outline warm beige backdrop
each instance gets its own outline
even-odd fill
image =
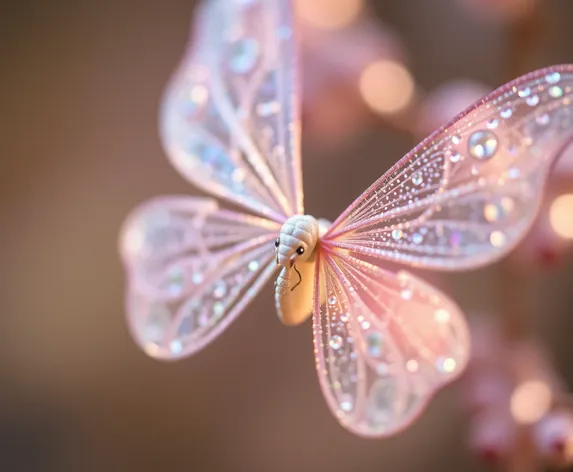
[[[0,471],[117,471],[342,472],[447,470],[479,470],[479,464],[464,450],[462,418],[457,413],[455,388],[441,394],[418,424],[399,437],[386,441],[366,441],[352,436],[337,425],[324,403],[315,377],[310,325],[284,329],[274,316],[271,285],[221,340],[194,358],[175,364],[162,364],[145,357],[131,341],[124,324],[122,306],[123,275],[116,252],[117,231],[126,213],[139,202],[157,194],[194,192],[167,163],[156,135],[157,107],[161,92],[184,47],[193,2],[188,0],[51,0],[0,0],[0,244]],[[379,14],[404,36],[416,77],[427,89],[460,74],[497,86],[503,78],[504,34],[499,26],[473,23],[454,7],[454,0],[379,0]],[[387,132],[364,129],[364,135],[344,148],[326,153],[306,147],[304,157],[306,204],[311,213],[332,219],[373,180],[415,143]],[[533,300],[538,306],[537,326],[541,335],[550,342],[562,371],[573,381],[571,270],[540,277]],[[541,0],[547,9],[548,32],[538,54],[531,55],[531,68],[573,60],[573,1]],[[491,270],[457,277],[452,294],[469,311],[494,307],[495,272]]]

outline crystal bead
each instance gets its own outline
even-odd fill
[[[337,335],[333,335],[335,336],[332,336],[329,342],[329,346],[334,350],[337,350],[341,348],[343,342],[341,336]]]
[[[239,74],[245,74],[250,72],[256,64],[259,57],[260,51],[259,43],[253,39],[248,38],[244,38],[232,44],[231,47],[230,68],[235,72]]]
[[[468,140],[468,150],[470,155],[476,159],[483,161],[492,158],[497,151],[498,145],[498,141],[496,136],[493,132],[486,130],[481,130],[473,133]]]

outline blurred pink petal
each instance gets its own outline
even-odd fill
[[[554,411],[549,414],[533,427],[533,438],[536,446],[541,456],[553,462],[564,462],[571,463],[573,456],[573,414],[569,411]]]
[[[428,94],[424,103],[421,108],[419,119],[417,124],[416,131],[420,138],[423,138],[444,124],[488,93],[491,90],[486,86],[478,82],[467,79],[456,79],[443,84]]]
[[[501,409],[491,409],[483,412],[472,419],[470,426],[470,447],[472,451],[488,462],[496,462],[510,454],[516,442],[517,428],[506,410]]]
[[[403,49],[396,35],[384,25],[363,16],[344,28],[332,31],[319,30],[299,19],[302,34],[303,88],[303,114],[305,122],[305,133],[317,139],[323,139],[331,145],[336,145],[361,129],[372,117],[359,94],[358,85],[361,73],[371,62],[382,59],[402,60],[403,56]]]
[[[464,378],[465,400],[469,416],[469,442],[471,450],[490,463],[503,461],[509,470],[535,470],[542,460],[563,464],[573,450],[573,414],[568,409],[556,410],[554,406],[565,394],[561,380],[554,369],[547,351],[538,343],[530,339],[514,339],[505,335],[500,326],[482,317],[473,323],[474,347],[468,371]]]

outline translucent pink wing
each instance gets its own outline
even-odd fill
[[[264,216],[281,222],[290,215],[303,213],[303,199],[299,139],[299,113],[296,92],[296,58],[290,2],[282,0],[206,0],[199,6],[194,25],[194,37],[188,52],[167,89],[163,102],[161,117],[161,129],[164,146],[172,163],[187,179],[200,188]]]
[[[437,390],[462,372],[467,362],[469,346],[468,330],[462,315],[456,305],[442,294],[406,272],[392,274],[356,257],[323,248],[319,254],[315,285],[314,335],[317,370],[321,386],[331,410],[345,427],[357,434],[368,437],[388,436],[401,430],[414,420]]]
[[[434,133],[409,153],[353,203],[337,220],[323,239],[323,244],[357,253],[416,266],[455,270],[471,268],[489,263],[507,253],[525,234],[538,212],[543,190],[551,165],[573,138],[573,110],[572,105],[573,65],[564,65],[533,72],[501,87],[464,112],[453,121]]]
[[[120,249],[128,277],[127,312],[132,334],[150,356],[167,359],[173,359],[192,354],[203,347],[224,330],[248,304],[270,278],[276,267],[274,260],[273,241],[280,228],[279,224],[265,219],[220,209],[215,200],[189,197],[165,197],[150,201],[134,211],[125,224],[121,237]]]

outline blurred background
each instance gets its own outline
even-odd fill
[[[160,194],[199,194],[168,165],[157,134],[157,113],[162,91],[185,50],[194,0],[137,1],[129,0],[1,0],[0,5],[0,142],[2,231],[0,285],[0,471],[330,471],[478,471],[488,466],[476,459],[456,385],[441,392],[417,424],[398,436],[384,441],[361,440],[342,429],[327,408],[316,380],[310,323],[291,329],[281,326],[274,312],[271,284],[221,338],[193,358],[169,365],[150,359],[133,344],[123,319],[123,272],[117,253],[118,230],[126,214],[142,201]],[[305,67],[303,168],[306,207],[311,214],[333,219],[363,190],[430,131],[488,91],[529,70],[558,63],[573,63],[573,3],[569,0],[447,0],[415,1],[301,0],[298,4]],[[571,260],[566,251],[571,225],[554,223],[573,213],[569,199],[554,209],[552,198],[573,192],[573,181],[566,165],[550,188],[545,217],[513,263],[527,279],[522,315],[537,338],[549,348],[555,368],[566,382],[573,384]],[[473,320],[497,318],[502,309],[508,271],[498,266],[462,275],[426,277],[449,292]],[[326,171],[331,186],[321,186]]]

